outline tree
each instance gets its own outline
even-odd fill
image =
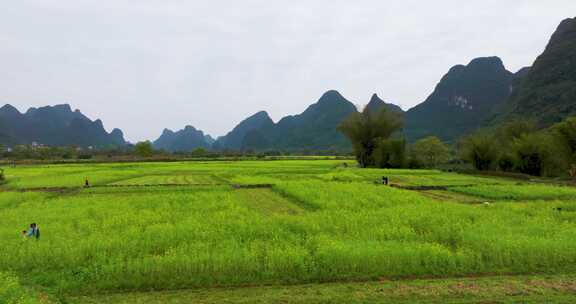
[[[144,142],[139,142],[135,145],[134,149],[136,154],[137,155],[141,157],[147,157],[153,155],[153,150],[154,152],[152,145],[150,141],[142,141]]]
[[[573,176],[575,174],[576,162],[576,117],[570,117],[563,121],[554,125],[550,129],[552,134],[556,140],[558,147],[556,153],[562,153],[565,166],[568,170],[569,175]]]
[[[534,133],[538,130],[536,121],[529,119],[516,119],[505,123],[500,126],[497,131],[497,135],[502,144],[509,146],[513,140],[517,139],[521,137],[526,134]]]
[[[432,168],[437,166],[450,160],[450,150],[448,146],[443,143],[440,139],[434,136],[430,136],[419,140],[412,145],[410,150],[411,152],[411,157],[415,163],[425,167]]]
[[[191,151],[190,154],[195,157],[199,157],[208,155],[208,150],[204,148],[200,147],[198,147]]]
[[[352,114],[338,126],[338,130],[346,136],[352,143],[354,153],[359,164],[363,168],[374,165],[375,161],[373,155],[374,150],[377,146],[378,140],[387,139],[395,132],[401,129],[402,125],[402,120],[398,114],[388,111],[383,107],[380,111],[374,112],[366,108],[361,113],[357,112]]]
[[[406,144],[405,140],[401,139],[381,139],[378,140],[375,148],[373,154],[375,165],[380,168],[401,168],[405,166],[406,162]]]
[[[553,171],[555,167],[555,162],[553,150],[553,141],[551,136],[543,131],[538,133],[534,133],[526,134],[517,139],[515,139],[512,145],[512,152],[515,157],[515,167],[519,172],[535,176],[541,176]]]
[[[480,170],[491,170],[499,157],[500,153],[497,141],[493,135],[485,131],[481,131],[464,138],[460,144],[459,152],[460,152],[462,159],[471,162],[475,169]]]

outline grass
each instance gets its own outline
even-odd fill
[[[119,181],[112,184],[119,185],[138,185],[179,184],[184,185],[195,184],[208,185],[212,184],[216,185],[221,183],[222,181],[210,175],[146,175],[148,176],[143,176]]]
[[[0,303],[7,304],[37,304],[48,301],[42,301],[38,296],[34,294],[26,288],[22,286],[17,276],[9,273],[0,272]]]
[[[361,282],[280,286],[204,289],[177,291],[149,292],[137,292],[93,296],[73,297],[70,302],[80,304],[113,303],[133,304],[140,303],[155,304],[174,303],[196,303],[200,304],[217,303],[340,303],[574,303],[576,288],[576,276],[551,276],[488,277],[476,278],[444,279],[429,279],[394,281]]]
[[[387,170],[344,168],[339,160],[289,161],[271,161],[101,164],[34,166],[7,169],[8,183],[0,187],[0,243],[0,272],[9,273],[28,288],[47,290],[56,297],[106,301],[97,294],[120,293],[109,297],[133,297],[149,302],[141,291],[264,285],[276,286],[338,282],[334,285],[313,285],[319,290],[347,282],[410,278],[443,278],[485,275],[576,274],[576,203],[571,188],[537,184],[516,185],[513,180],[472,176],[428,170]],[[437,191],[431,194],[383,186],[373,182],[383,175],[408,185],[448,185],[449,191]],[[23,240],[19,233],[30,222],[38,223],[42,232],[41,241]],[[66,193],[16,191],[42,187],[75,187]],[[271,188],[235,189],[235,184],[270,184]],[[315,298],[294,286],[302,301],[324,301],[322,297]],[[82,189],[83,175],[100,187]],[[486,195],[493,195],[490,206],[468,203],[486,200]],[[352,296],[346,298],[353,302],[363,300]],[[510,192],[516,195],[511,197],[497,195]]]
[[[241,189],[234,192],[241,202],[245,203],[250,209],[268,216],[277,215],[295,215],[303,213],[304,209],[293,203],[288,199],[282,196],[278,195],[270,189]]]
[[[515,185],[478,185],[470,187],[452,187],[450,190],[454,192],[490,199],[499,200],[539,200],[562,199],[566,199],[568,200],[576,198],[576,188],[567,186],[555,186],[539,184],[517,184]]]

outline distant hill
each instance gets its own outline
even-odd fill
[[[543,125],[548,125],[561,120],[569,116],[576,115],[576,17],[562,21],[553,35],[544,51],[536,60],[530,69],[522,71],[522,76],[500,116],[500,121],[517,117],[523,117],[535,119]]]
[[[201,131],[196,129],[193,127],[188,125],[183,129],[175,132],[168,129],[164,129],[160,137],[153,142],[154,148],[171,152],[188,152],[198,148],[210,148],[210,142],[212,138],[206,135]]]
[[[412,141],[430,135],[435,135],[446,141],[454,141],[461,136],[481,126],[486,119],[492,115],[495,109],[503,104],[510,96],[515,75],[507,70],[499,57],[484,57],[474,59],[467,65],[457,65],[453,67],[442,78],[431,95],[422,103],[408,110],[405,115],[405,133],[408,140]]]
[[[69,145],[102,147],[123,146],[126,144],[121,130],[115,128],[110,134],[104,129],[102,121],[98,119],[93,121],[84,115],[78,110],[72,111],[69,105],[65,104],[35,108],[31,108],[23,114],[11,105],[7,104],[0,108],[0,143],[6,145],[28,144],[35,143],[54,146],[65,146]]]
[[[305,111],[298,115],[284,117],[271,130],[262,130],[264,135],[268,137],[275,149],[294,150],[310,149],[314,150],[331,149],[347,149],[350,145],[347,139],[337,130],[337,126],[346,118],[357,110],[353,103],[344,98],[339,92],[332,90],[323,94],[317,102],[309,106]]]
[[[383,106],[386,110],[397,113],[401,113],[403,114],[404,112],[400,107],[394,104],[388,103],[387,103],[380,98],[377,94],[373,94],[369,102],[366,106],[366,108],[370,109],[370,111],[376,112],[382,108]]]
[[[274,123],[266,111],[261,111],[253,115],[240,122],[234,129],[224,136],[217,139],[213,146],[216,149],[223,149],[238,150],[242,148],[244,137],[250,132],[256,130],[260,130],[272,128],[274,127]]]
[[[356,111],[356,107],[342,96],[339,92],[333,90],[324,93],[318,101],[308,107],[305,111],[300,114],[291,116],[287,116],[283,118],[275,124],[271,120],[267,115],[261,114],[260,120],[261,126],[258,128],[252,128],[246,132],[242,139],[240,148],[244,150],[249,149],[259,150],[272,149],[291,151],[308,150],[325,150],[329,149],[344,150],[348,150],[350,146],[349,142],[337,130],[337,126],[347,117],[352,113]]]
[[[347,151],[351,149],[351,144],[337,129],[338,125],[351,114],[357,111],[355,106],[337,91],[331,90],[323,94],[318,101],[310,106],[300,114],[287,116],[274,123],[267,113],[263,111],[255,114],[244,120],[225,136],[219,138],[213,146],[214,149],[251,150],[275,150],[292,151],[315,150],[330,150]],[[385,103],[375,93],[367,106],[376,109],[383,107],[399,113],[403,112],[401,108],[389,103]]]

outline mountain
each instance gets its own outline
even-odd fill
[[[0,143],[8,145],[27,144],[34,142],[41,144],[56,146],[72,145],[83,146],[107,147],[114,146],[122,146],[126,144],[122,133],[119,129],[115,129],[110,133],[106,132],[100,119],[92,121],[78,110],[73,111],[68,104],[64,104],[37,108],[31,108],[24,113],[20,113],[17,109],[7,103],[0,110]]]
[[[521,117],[535,119],[543,125],[548,125],[572,115],[576,115],[576,17],[562,21],[551,38],[543,53],[538,57],[530,69],[523,71],[524,75],[505,106],[504,114],[500,116],[501,121],[517,117]]]
[[[187,152],[197,148],[209,148],[210,146],[206,139],[206,135],[202,131],[198,130],[193,127],[188,125],[184,129],[174,132],[168,129],[164,129],[160,137],[153,142],[153,146],[157,149],[165,150],[171,152]]]
[[[331,90],[325,93],[313,104],[300,114],[287,116],[274,123],[267,113],[263,111],[255,114],[244,120],[225,136],[219,138],[212,147],[216,149],[247,150],[254,150],[258,151],[267,150],[301,151],[306,150],[351,150],[350,142],[337,130],[338,125],[351,114],[357,111],[355,106],[337,91]],[[382,107],[398,113],[403,113],[402,109],[395,105],[386,103],[374,93],[367,107],[378,109]]]
[[[399,113],[403,114],[404,112],[400,107],[394,104],[388,103],[387,103],[380,98],[377,94],[373,94],[369,102],[366,106],[370,111],[375,112],[379,110],[383,107],[387,110],[392,112]]]
[[[274,123],[266,111],[261,111],[245,119],[238,124],[234,129],[224,136],[217,139],[213,146],[216,149],[225,149],[238,150],[242,148],[244,138],[250,131],[262,129],[268,129],[273,127]]]
[[[267,149],[290,150],[294,151],[303,150],[328,150],[326,149],[347,150],[350,148],[350,144],[346,138],[337,130],[337,126],[352,113],[356,111],[356,107],[351,102],[347,100],[337,91],[332,90],[323,94],[317,102],[309,106],[305,111],[300,114],[291,116],[287,116],[283,118],[275,124],[266,126],[250,131],[244,139],[242,149]]]
[[[210,146],[214,144],[216,140],[211,136],[207,134],[204,137],[206,143]]]
[[[422,103],[412,108],[405,113],[405,133],[408,140],[413,141],[426,136],[435,135],[446,141],[452,141],[482,125],[485,120],[492,115],[494,109],[504,104],[510,95],[514,78],[514,74],[506,70],[501,59],[497,57],[483,57],[474,59],[467,65],[457,65],[451,68],[442,78],[431,95]]]

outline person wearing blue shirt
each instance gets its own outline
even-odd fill
[[[35,238],[37,241],[40,237],[40,231],[36,223],[32,223],[29,228],[28,231],[27,236],[30,238]]]

